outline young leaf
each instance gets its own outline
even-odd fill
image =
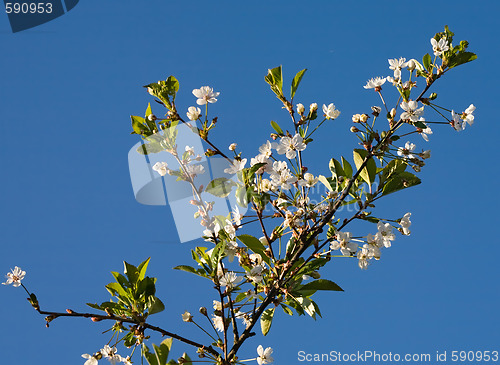
[[[348,161],[343,157],[341,157],[343,171],[344,171],[346,177],[351,178],[352,176],[353,171],[352,167]]]
[[[284,134],[282,129],[281,128],[276,122],[272,121],[270,123],[272,127],[277,133],[278,135],[283,136]]]
[[[139,272],[137,268],[135,266],[128,263],[124,261],[124,275],[125,273],[127,277],[129,282],[132,284],[136,283],[139,277]]]
[[[329,166],[331,173],[332,171],[332,176],[336,177],[345,176],[347,176],[346,175],[344,171],[340,162],[333,158],[330,161]]]
[[[293,99],[303,76],[307,70],[308,69],[303,69],[297,73],[292,81],[291,88],[291,98],[293,101]]]
[[[265,249],[264,245],[260,242],[260,240],[250,235],[244,234],[236,237],[246,246],[255,253],[256,253],[260,254],[262,258],[265,262],[269,263],[269,257],[264,253]]]
[[[329,191],[333,191],[334,190],[331,185],[330,183],[325,176],[321,175],[319,175],[318,178],[319,181],[325,185],[325,186]]]
[[[137,267],[139,273],[138,278],[140,280],[144,279],[146,272],[150,259],[151,258],[148,258]]]
[[[267,309],[265,310],[262,315],[260,321],[262,334],[265,336],[267,335],[271,327],[275,309],[275,307],[271,307],[273,308]]]
[[[343,291],[343,289],[335,283],[329,280],[323,279],[320,279],[313,281],[306,284],[301,287],[300,290],[318,290],[337,291]]]
[[[215,196],[223,198],[227,197],[231,192],[232,187],[237,185],[234,181],[223,177],[212,180],[205,189],[205,191]]]
[[[431,67],[431,62],[432,60],[430,54],[427,53],[423,58],[423,65],[428,72],[431,72],[432,68]]]
[[[162,311],[166,308],[165,307],[161,300],[159,298],[155,297],[153,297],[152,302],[149,306],[148,314],[150,315],[161,312]]]
[[[463,52],[457,54],[450,57],[448,63],[448,68],[452,68],[468,62],[470,62],[476,59],[477,59],[477,55],[471,52]]]
[[[418,177],[411,173],[405,171],[398,174],[393,177],[387,182],[383,188],[383,194],[381,195],[386,195],[402,189],[417,185],[421,183],[421,181]]]
[[[363,180],[370,185],[374,182],[377,168],[375,162],[371,156],[365,166],[361,171],[360,175]],[[368,154],[366,150],[359,149],[355,149],[353,152],[354,161],[358,171],[365,159]]]

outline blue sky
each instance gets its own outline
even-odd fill
[[[379,210],[396,218],[411,210],[413,224],[411,237],[398,237],[392,248],[366,271],[360,271],[354,261],[337,260],[322,274],[342,286],[346,292],[321,294],[322,321],[278,315],[269,336],[250,339],[241,357],[255,357],[258,343],[275,348],[275,364],[299,364],[296,353],[371,351],[382,353],[431,353],[456,350],[499,351],[499,244],[496,231],[498,194],[496,98],[498,50],[495,32],[499,7],[495,2],[456,1],[451,5],[439,1],[425,4],[396,2],[270,1],[265,2],[91,1],[81,2],[66,15],[33,29],[12,34],[6,15],[0,16],[1,69],[0,114],[4,139],[0,149],[2,172],[1,190],[0,269],[2,273],[17,265],[27,271],[26,284],[38,296],[43,309],[85,311],[84,302],[100,302],[109,299],[104,286],[112,280],[110,271],[121,271],[123,259],[137,264],[151,255],[150,274],[159,277],[157,288],[168,310],[157,316],[158,323],[179,333],[199,335],[180,321],[180,313],[212,303],[209,289],[204,281],[170,268],[190,261],[189,249],[197,242],[179,244],[169,208],[140,205],[133,199],[126,156],[138,139],[130,133],[130,115],[142,115],[151,99],[141,86],[174,74],[181,83],[177,104],[185,109],[195,102],[190,90],[208,84],[222,93],[212,109],[220,118],[214,138],[221,147],[236,141],[246,156],[254,156],[271,131],[269,120],[286,123],[286,115],[264,81],[267,69],[282,64],[287,84],[299,69],[309,68],[295,99],[304,104],[334,102],[343,114],[318,137],[307,164],[318,173],[326,173],[329,158],[350,155],[357,142],[349,131],[351,114],[365,112],[380,102],[374,93],[361,88],[370,77],[390,75],[387,58],[418,58],[431,51],[429,38],[448,24],[458,40],[467,39],[479,60],[453,70],[435,86],[442,105],[461,111],[472,103],[477,106],[475,125],[458,134],[448,127],[435,128],[429,144],[416,137],[417,148],[432,149],[432,157],[420,175],[424,184],[387,198]],[[3,331],[0,337],[2,364],[84,364],[80,354],[98,351],[107,341],[103,325],[84,320],[57,320],[46,330],[43,319],[31,309],[22,290],[4,286],[0,290]],[[178,356],[187,348],[174,342],[174,354]]]

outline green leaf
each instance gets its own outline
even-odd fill
[[[282,308],[285,313],[291,316],[293,316],[293,311],[288,307],[283,304],[280,304]]]
[[[124,273],[127,277],[129,282],[132,284],[136,283],[138,280],[139,276],[139,272],[137,268],[137,267],[128,263],[124,261]]]
[[[121,296],[125,298],[129,296],[128,295],[127,293],[122,287],[119,283],[115,282],[107,285],[105,287],[111,295],[116,296]]]
[[[149,103],[148,102],[148,106],[146,110],[145,115],[146,119],[150,114],[152,114],[151,104]]]
[[[183,353],[182,357],[184,360],[183,365],[193,365],[191,360],[189,356],[185,353]]]
[[[281,128],[276,122],[272,121],[270,123],[272,127],[277,133],[278,135],[283,136],[284,134],[282,129]]]
[[[345,176],[347,175],[345,173],[340,162],[333,158],[330,160],[329,167],[331,172],[334,177]]]
[[[161,300],[159,298],[155,297],[154,296],[151,303],[149,306],[148,314],[150,315],[161,312],[162,311],[166,308],[165,307]]]
[[[319,175],[318,178],[319,181],[324,184],[326,188],[330,191],[332,191],[334,190],[331,185],[327,178],[325,176],[321,175]]]
[[[265,253],[265,249],[264,245],[260,242],[260,240],[255,237],[254,237],[250,235],[244,234],[236,237],[247,247],[255,253],[256,253],[260,254],[262,258],[265,262],[269,263],[269,258]]]
[[[431,58],[430,54],[427,53],[423,58],[423,65],[428,72],[430,73],[432,69],[431,64],[432,59]]]
[[[235,195],[237,204],[242,207],[246,208],[248,204],[250,194],[252,193],[244,187],[243,186],[239,186],[236,190]]]
[[[345,174],[345,176],[351,178],[352,176],[353,171],[352,167],[348,161],[343,157],[341,157],[342,165],[343,170]]]
[[[205,191],[215,196],[223,198],[227,197],[231,192],[232,187],[237,185],[233,180],[222,177],[213,180],[209,183],[205,189]]]
[[[477,59],[477,55],[471,52],[461,52],[456,55],[452,55],[449,59],[448,64],[448,68],[452,68],[468,62],[470,62],[476,59]]]
[[[111,272],[111,273],[117,282],[125,289],[130,287],[131,285],[123,275],[117,272]]]
[[[268,309],[264,311],[260,319],[261,329],[263,335],[266,336],[268,333],[271,327],[275,309],[275,307]]]
[[[307,70],[308,69],[303,69],[297,73],[292,81],[291,88],[291,99],[293,100],[294,97],[299,85],[301,81],[303,76]]]
[[[421,183],[421,181],[418,177],[411,173],[406,171],[398,174],[393,177],[387,182],[383,188],[383,194],[381,195],[386,195],[402,189],[417,185]]]
[[[367,162],[365,166],[360,173],[361,178],[370,185],[374,182],[376,174],[377,167],[375,162],[371,156]],[[353,152],[354,161],[357,168],[359,170],[368,154],[366,150],[359,149],[355,149]]]
[[[132,127],[134,132],[137,134],[146,134],[150,133],[150,131],[145,122],[145,119],[141,117],[137,116],[131,116]]]
[[[200,276],[206,278],[208,277],[206,273],[203,270],[199,269],[197,270],[190,266],[186,265],[180,265],[173,268],[173,269],[187,272]]]
[[[226,241],[222,240],[221,241],[217,243],[212,252],[210,259],[212,268],[217,269],[221,258],[224,252],[225,246],[225,242]]]
[[[138,278],[140,280],[144,279],[146,272],[150,259],[151,258],[148,258],[137,267],[139,273]]]
[[[282,68],[283,67],[279,66],[268,70],[268,74],[265,78],[265,81],[270,85],[272,90],[277,96],[281,98],[283,97],[282,88],[283,83],[282,74]]]
[[[338,291],[343,291],[343,289],[335,283],[329,280],[325,279],[319,279],[308,283],[304,285],[299,289],[300,291],[305,290],[317,290]]]
[[[309,298],[305,297],[300,297],[296,298],[297,301],[303,310],[310,316],[315,319],[316,313],[316,308],[313,303]]]

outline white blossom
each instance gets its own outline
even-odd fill
[[[407,143],[406,141],[405,147],[399,147],[397,153],[398,155],[403,157],[406,159],[412,159],[416,157],[412,154],[412,153],[416,147],[416,145],[408,141]]]
[[[406,213],[400,221],[399,223],[401,226],[403,230],[403,234],[405,235],[409,235],[410,233],[409,227],[411,226],[411,222],[410,219],[411,213],[409,212],[407,213]]]
[[[83,364],[86,365],[97,365],[98,363],[98,361],[96,357],[92,355],[86,354],[82,354],[81,356],[88,360]]]
[[[259,345],[257,349],[257,352],[259,356],[257,358],[258,365],[267,364],[271,364],[274,360],[271,356],[273,352],[273,351],[271,347],[269,347],[264,350],[262,346],[263,345]]]
[[[422,117],[418,119],[418,121],[423,122],[426,126],[427,127],[420,132],[419,132],[423,139],[428,142],[429,140],[429,139],[428,135],[433,134],[433,132],[431,128],[425,123],[425,119]]]
[[[389,69],[393,70],[394,72],[394,78],[399,79],[401,76],[401,70],[406,67],[407,67],[406,58],[401,57],[399,60],[395,58],[396,59],[388,59],[389,65],[390,63]]]
[[[318,182],[319,178],[315,178],[313,174],[309,173],[305,173],[304,176],[304,178],[298,181],[298,184],[301,186],[310,187],[308,188],[312,187]]]
[[[395,235],[392,232],[392,226],[389,222],[384,224],[381,220],[377,224],[378,231],[375,236],[375,240],[380,244],[381,244],[386,247],[391,247],[391,241],[395,239]]]
[[[232,165],[228,168],[224,169],[224,172],[228,174],[235,174],[243,169],[247,161],[247,159],[242,159],[240,160],[233,160]]]
[[[235,143],[231,143],[228,148],[230,151],[235,151],[237,146],[237,144]]]
[[[161,176],[165,176],[167,174],[168,170],[168,164],[165,162],[158,162],[151,168],[155,171]]]
[[[2,283],[3,285],[7,285],[11,284],[15,287],[19,287],[21,284],[21,280],[25,277],[26,273],[26,272],[22,270],[18,267],[16,265],[13,271],[11,268],[11,272],[5,275],[7,279],[6,282]]]
[[[219,316],[213,315],[212,314],[212,319],[214,326],[219,332],[223,332],[224,330],[224,325],[223,318]]]
[[[296,135],[292,138],[288,137],[282,137],[279,144],[276,149],[279,155],[286,154],[287,159],[292,159],[296,157],[296,151],[302,151],[306,148],[306,144],[303,142],[303,138],[298,134],[294,134]]]
[[[373,78],[367,81],[367,84],[363,87],[366,89],[379,88],[385,83],[387,78],[377,77],[375,78]]]
[[[452,113],[452,125],[455,130],[459,132],[465,129],[466,123],[461,117],[461,115],[456,113],[452,110],[451,115]]]
[[[186,167],[185,165],[186,173],[192,178],[196,177],[195,176],[203,174],[205,171],[203,165],[187,165]]]
[[[474,122],[474,117],[473,112],[474,112],[476,108],[472,103],[464,112],[463,119],[470,125],[472,125]]]
[[[284,170],[279,173],[280,174],[275,173],[271,174],[272,183],[277,186],[284,190],[290,190],[295,182],[297,182],[297,178],[293,175],[291,174],[289,170]]]
[[[201,114],[201,109],[193,106],[192,106],[188,108],[188,112],[186,114],[188,118],[192,121],[197,121]]]
[[[449,47],[447,39],[443,37],[439,41],[435,41],[437,40],[433,38],[432,37],[430,41],[432,45],[434,54],[436,56],[441,56],[444,52],[449,50]]]
[[[219,282],[221,286],[227,286],[228,288],[232,288],[242,281],[242,278],[237,276],[236,273],[232,272],[226,272],[224,275],[219,278]]]
[[[400,117],[403,120],[410,120],[413,122],[417,122],[419,117],[423,114],[424,110],[424,107],[418,108],[418,103],[415,101],[411,100],[407,102],[403,101],[400,106],[405,112],[402,113]]]
[[[216,97],[220,94],[219,92],[215,92],[212,90],[214,89],[207,86],[203,86],[199,89],[194,89],[192,92],[194,96],[198,98],[197,100],[197,104],[200,105],[204,105],[208,103],[214,103],[217,101]]]
[[[431,150],[427,150],[423,151],[420,155],[421,158],[422,156],[422,159],[427,159],[431,157]]]
[[[331,120],[335,119],[340,115],[340,111],[336,109],[334,104],[332,103],[330,103],[327,107],[324,103],[323,106],[323,111],[327,119]]]
[[[225,250],[225,254],[227,255],[229,262],[233,262],[234,258],[237,252],[238,246],[237,242],[233,241],[228,241],[226,244]]]
[[[104,357],[113,365],[117,363],[122,361],[122,357],[116,353],[117,351],[116,347],[112,347],[112,349],[109,345],[105,345],[103,349],[100,351],[103,356]]]
[[[330,248],[330,249],[335,250],[336,250],[340,249],[341,253],[345,256],[351,256],[352,253],[356,252],[358,245],[355,243],[350,241],[352,236],[351,232],[338,232],[337,231],[336,240],[331,243]]]
[[[250,272],[246,274],[247,278],[250,280],[254,283],[260,283],[262,280],[263,279],[262,275],[263,267],[260,265],[256,265],[258,266],[253,267]]]

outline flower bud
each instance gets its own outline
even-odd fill
[[[395,117],[397,112],[395,108],[392,108],[390,112],[390,116],[393,118]]]
[[[368,115],[366,114],[362,114],[360,117],[360,122],[365,123],[367,121],[368,117]]]
[[[298,103],[296,107],[297,109],[297,113],[302,116],[304,114],[305,110],[305,108],[303,104],[299,103],[299,105]]]
[[[407,62],[407,68],[409,71],[413,71],[416,67],[416,64],[414,59],[412,59]]]
[[[158,119],[157,118],[154,114],[149,114],[147,118],[148,118],[148,120],[152,122]]]
[[[200,313],[201,314],[205,316],[207,316],[207,308],[205,307],[200,307],[199,311]]]
[[[231,151],[235,151],[235,150],[237,146],[237,144],[235,143],[233,143],[229,145],[229,150]]]
[[[353,126],[350,128],[350,131],[354,133],[359,132],[359,129],[357,127]]]
[[[278,137],[279,136],[275,133],[271,133],[270,138],[274,140],[276,140]]]
[[[352,122],[355,123],[359,123],[361,115],[359,114],[354,114],[352,117]]]
[[[317,103],[313,103],[311,104],[310,105],[310,113],[312,113],[318,109],[318,107]]]
[[[182,320],[185,322],[192,322],[193,316],[187,311],[185,311],[182,315]]]

